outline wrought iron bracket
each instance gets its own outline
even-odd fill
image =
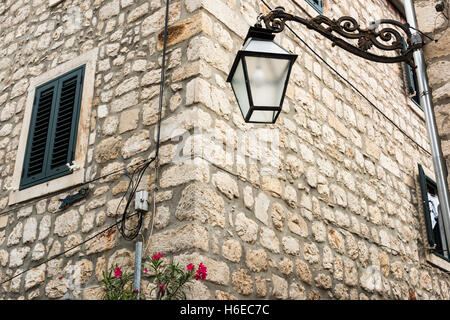
[[[263,21],[267,30],[273,33],[278,33],[284,31],[286,21],[292,21],[300,23],[322,35],[332,41],[332,46],[338,46],[347,51],[362,58],[381,63],[392,63],[405,62],[414,68],[413,55],[414,51],[423,47],[423,42],[421,38],[413,40],[409,25],[394,20],[386,19],[379,20],[372,24],[366,29],[362,29],[354,18],[348,16],[344,16],[336,20],[320,15],[313,18],[307,19],[287,13],[283,7],[277,7],[267,14],[259,16],[255,27],[263,28],[262,23]],[[397,54],[393,56],[378,55],[367,51],[372,48],[377,48],[383,51],[393,51]],[[358,40],[357,46],[345,41],[342,37],[353,40]],[[382,25],[392,25],[389,27],[385,27],[377,31],[378,27]],[[400,30],[407,36],[404,38],[399,30]],[[406,49],[404,45],[403,39],[405,39]]]

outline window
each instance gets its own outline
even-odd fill
[[[323,14],[323,0],[306,0],[315,10],[321,14]]]
[[[420,104],[420,99],[418,89],[418,82],[417,75],[415,71],[411,66],[406,63],[404,63],[405,76],[406,78],[407,91],[413,101],[421,108],[422,108]],[[404,39],[403,40],[403,45],[405,51],[406,49],[406,43]]]
[[[423,167],[419,163],[419,175],[422,201],[424,210],[425,220],[427,235],[427,240],[432,253],[450,262],[449,252],[447,246],[447,235],[445,231],[442,219],[437,191],[436,183],[424,173]]]
[[[82,66],[36,88],[30,125],[19,190],[59,177],[73,173],[66,164],[71,164],[75,157],[75,150],[80,107],[84,72],[85,66]]]
[[[23,113],[22,126],[16,153],[14,168],[9,195],[9,205],[18,203],[39,197],[84,183],[90,176],[88,153],[91,128],[91,112],[93,107],[98,48],[94,48],[68,61],[66,61],[31,79],[26,94],[26,101]],[[68,168],[67,163],[72,164],[73,171]]]

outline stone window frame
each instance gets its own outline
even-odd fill
[[[61,64],[42,74],[30,80],[30,84],[28,88],[24,115],[11,186],[12,190],[9,195],[9,205],[15,204],[68,188],[85,182],[86,162],[89,139],[90,119],[94,94],[96,66],[98,58],[98,48],[95,48],[71,60]],[[35,90],[37,87],[85,64],[85,73],[84,77],[76,144],[75,158],[73,164],[77,166],[73,173],[68,175],[44,182],[40,184],[21,190],[19,188],[24,160],[32,113]]]
[[[425,258],[426,262],[441,269],[445,271],[450,272],[450,262],[443,258],[433,253],[432,250],[424,246]],[[416,187],[416,193],[418,198],[417,204],[419,208],[419,216],[420,228],[419,233],[420,231],[423,239],[427,239],[427,232],[426,228],[425,215],[421,200],[422,200],[421,193],[421,188],[419,180],[417,178]],[[435,179],[434,173],[427,169],[426,167],[422,166],[424,171],[426,175],[432,179]],[[419,172],[417,164],[414,170],[415,177],[419,178]]]

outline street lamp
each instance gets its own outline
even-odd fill
[[[281,110],[285,93],[287,86],[291,69],[298,55],[292,54],[274,42],[274,34],[269,30],[256,27],[251,27],[245,40],[243,48],[238,52],[226,82],[230,82],[239,105],[242,114],[246,122],[253,123],[275,123],[276,120]]]
[[[413,39],[409,25],[393,20],[383,19],[372,23],[368,29],[361,29],[355,19],[346,16],[333,20],[321,15],[311,19],[306,19],[289,14],[280,6],[265,15],[260,15],[255,26],[250,28],[242,49],[238,52],[227,80],[231,84],[239,106],[245,121],[249,123],[275,123],[281,110],[291,70],[297,56],[290,53],[273,41],[275,34],[283,31],[287,20],[298,22],[319,33],[332,41],[334,46],[336,45],[354,54],[369,60],[384,63],[390,63],[405,62],[414,67],[413,51],[422,47],[421,37]],[[398,55],[382,56],[367,51],[373,47],[386,51],[396,51]],[[357,46],[347,42],[342,37],[359,41]],[[398,28],[386,27],[377,32],[378,26],[388,24]],[[405,41],[397,29],[401,29],[407,37]],[[264,21],[265,28],[261,27]],[[406,41],[406,49],[403,47]]]
[[[259,16],[255,27],[251,27],[242,50],[238,52],[227,81],[230,82],[243,115],[245,122],[274,123],[280,113],[291,69],[297,56],[291,54],[273,42],[274,34],[284,31],[286,21],[292,21],[300,23],[313,30],[332,41],[333,46],[338,46],[353,54],[368,60],[383,63],[395,63],[404,62],[416,69],[419,80],[419,93],[424,111],[428,134],[430,139],[433,163],[438,184],[438,191],[445,229],[450,231],[450,200],[445,171],[446,165],[439,142],[430,91],[425,74],[425,65],[422,51],[423,42],[418,30],[413,3],[413,0],[403,0],[408,23],[404,24],[395,20],[383,19],[371,23],[367,29],[362,29],[354,18],[346,16],[336,19],[330,19],[322,15],[309,19],[302,18],[286,13],[283,7],[278,7],[266,14]],[[375,54],[367,51],[374,47],[380,50],[397,53],[386,56]],[[347,42],[343,38],[357,40],[357,46]],[[391,25],[378,31],[379,25]],[[447,247],[450,247],[450,237],[447,237]],[[406,37],[402,37],[399,30],[403,32]],[[261,27],[264,21],[265,28]]]

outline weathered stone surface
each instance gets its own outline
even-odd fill
[[[229,175],[223,172],[218,171],[220,172],[218,172],[212,176],[212,183],[228,198],[232,200],[233,198],[237,198],[239,197],[239,193],[238,186],[235,180]]]
[[[76,232],[79,226],[80,216],[80,215],[77,210],[71,210],[57,217],[55,221],[54,232],[56,234],[60,236],[61,237],[63,237],[72,233]]]
[[[289,230],[293,233],[298,235],[302,237],[307,237],[309,233],[308,231],[308,227],[305,221],[299,214],[293,213],[288,213],[288,219],[287,223]]]
[[[251,243],[255,243],[258,233],[258,227],[257,223],[252,220],[247,218],[244,213],[240,212],[236,215],[235,224],[235,226],[236,232],[241,239],[246,242]]]
[[[180,220],[198,220],[204,223],[206,222],[213,226],[217,225],[218,226],[225,227],[224,203],[223,199],[212,190],[201,183],[195,183],[187,186],[183,191],[175,213],[175,216]]]
[[[26,273],[25,278],[24,287],[26,291],[44,282],[45,279],[46,265],[44,264],[36,268],[30,270]]]
[[[150,16],[144,19],[141,25],[141,32],[143,37],[146,37],[151,34],[155,32],[160,30],[164,27],[164,22],[165,8],[161,8],[161,9],[157,11]],[[168,16],[169,25],[171,24],[179,18],[181,10],[181,6],[180,2],[170,4],[169,9],[169,18]]]
[[[68,280],[66,279],[62,279],[58,280],[50,280],[46,286],[45,289],[45,293],[47,297],[52,299],[61,298],[67,292],[68,288]]]
[[[7,245],[10,246],[14,245],[19,243],[22,237],[23,233],[23,224],[22,222],[18,222],[10,234],[8,238]]]
[[[149,131],[145,130],[141,130],[135,134],[127,140],[125,142],[122,148],[121,153],[124,159],[130,158],[131,157],[137,154],[147,150],[150,146],[151,144]]]
[[[267,195],[263,192],[260,192],[256,198],[255,201],[255,207],[254,209],[256,218],[262,222],[266,225],[268,225],[269,221],[268,210],[270,204],[270,200]]]
[[[239,269],[239,270],[234,271],[232,275],[232,285],[235,290],[239,293],[243,295],[250,295],[253,291],[253,289],[252,280],[247,270],[243,269]]]
[[[246,265],[251,271],[255,272],[266,271],[268,267],[267,260],[267,255],[266,251],[262,249],[257,249],[259,250],[248,250],[246,254]]]
[[[24,259],[28,254],[31,248],[27,247],[19,247],[21,248],[16,248],[12,249],[10,253],[9,266],[10,268],[22,266],[24,262]]]
[[[260,236],[260,242],[262,246],[266,248],[275,253],[279,253],[280,252],[279,245],[279,241],[274,232],[270,229],[265,227],[261,227]]]
[[[114,16],[118,15],[120,11],[120,7],[119,0],[115,0],[106,4],[100,8],[99,13],[99,19],[102,20],[106,20]]]
[[[37,221],[34,217],[30,217],[32,218],[27,219],[24,225],[23,233],[23,237],[22,240],[24,244],[31,243],[35,241],[37,236]]]
[[[103,163],[117,158],[121,149],[121,141],[122,141],[121,137],[112,137],[102,140],[97,146],[95,152],[95,158],[98,163]]]
[[[210,29],[210,22],[207,16],[202,12],[194,15],[175,24],[169,26],[167,32],[167,47],[174,45],[188,39],[204,30]],[[163,31],[158,36],[158,40],[157,49],[161,51],[163,47],[164,35]]]
[[[273,288],[272,295],[277,299],[287,299],[288,297],[288,285],[287,281],[283,278],[273,274],[272,277]]]
[[[178,165],[169,168],[163,171],[160,182],[162,188],[166,188],[179,185],[193,180],[198,181],[205,182],[205,183],[209,182],[209,169],[208,165],[205,161],[198,159],[192,161],[190,160]]]
[[[136,129],[138,125],[139,119],[140,110],[138,109],[130,109],[132,110],[127,110],[121,113],[119,125],[119,133],[123,134],[122,133]]]
[[[298,255],[300,252],[300,246],[298,242],[295,238],[291,237],[283,237],[282,239],[283,249],[285,253],[292,255]]]
[[[223,257],[230,261],[235,262],[239,262],[241,258],[242,254],[242,247],[239,242],[233,239],[232,239],[225,241],[222,246],[222,253]]]
[[[195,248],[207,251],[209,250],[209,240],[208,232],[206,228],[195,223],[191,223],[177,228],[154,234],[145,251],[147,255],[152,255],[157,252],[165,254],[176,252],[186,249]]]
[[[117,234],[117,229],[114,227],[105,232],[89,241],[85,244],[86,252],[88,255],[105,251],[106,250],[111,249],[115,246]],[[89,238],[93,235],[89,235],[88,238]]]
[[[138,94],[136,91],[132,91],[116,99],[114,99],[111,103],[111,112],[116,113],[120,112],[123,110],[136,105],[137,103],[138,105]]]
[[[308,266],[304,261],[300,260],[296,260],[296,273],[298,278],[302,281],[310,285],[312,284],[312,275],[310,270]]]

